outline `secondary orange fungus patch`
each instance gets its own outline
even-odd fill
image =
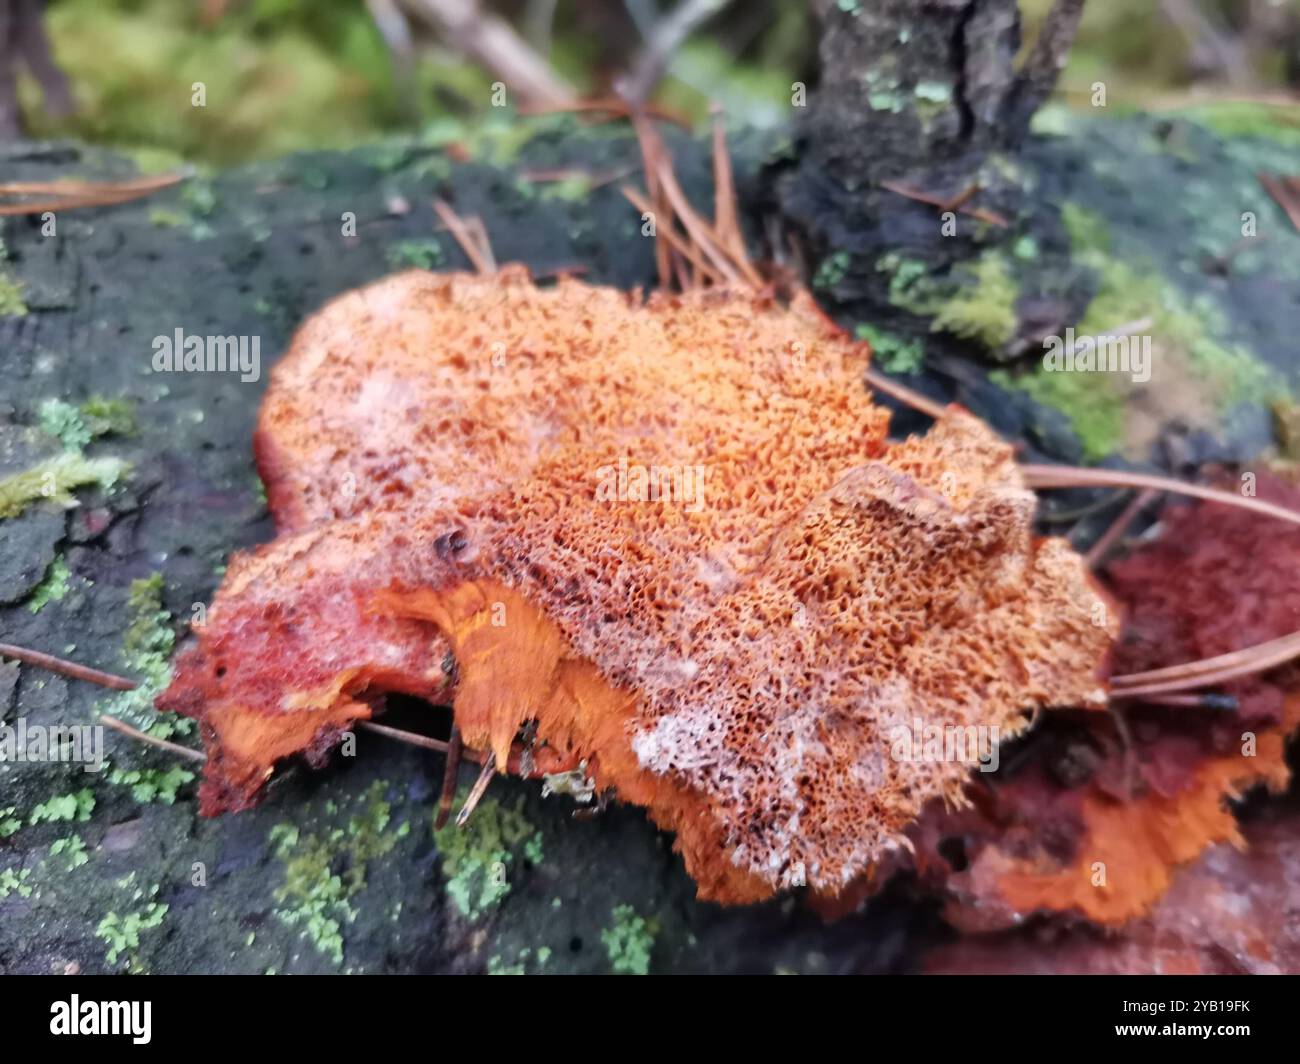
[[[210,755],[201,799],[207,814],[247,805],[290,747],[319,753],[389,690],[451,700],[464,743],[514,767],[577,766],[671,830],[703,897],[741,903],[802,883],[831,896],[905,839],[903,833],[928,798],[959,800],[970,764],[897,757],[899,729],[982,727],[1013,735],[1034,706],[1100,705],[1115,622],[1077,555],[1063,542],[1032,535],[1033,494],[1024,488],[1007,446],[956,407],[923,438],[887,442],[888,415],[862,389],[867,353],[800,296],[787,308],[767,296],[727,288],[641,297],[570,280],[539,290],[520,266],[491,277],[405,273],[340,297],[307,322],[272,375],[255,446],[280,538],[235,563],[162,704],[200,718]]]

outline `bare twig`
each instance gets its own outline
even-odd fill
[[[463,746],[458,728],[453,725],[450,736],[438,809],[435,819],[435,828],[442,828],[446,824],[454,800]]]
[[[465,804],[456,817],[456,825],[461,828],[467,823],[473,811],[483,796],[495,772],[495,755],[490,753],[486,758],[479,776],[469,794]]]
[[[712,283],[721,284],[727,279],[703,259],[695,247],[672,231],[669,217],[656,215],[656,234],[657,246],[676,251]],[[637,209],[645,213],[655,214],[653,204],[634,189],[628,186],[622,186],[620,191]],[[668,287],[673,279],[671,273],[661,275],[661,285]]]
[[[0,185],[0,197],[44,196],[49,198],[0,205],[0,216],[27,215],[89,207],[114,205],[143,197],[161,189],[177,184],[188,176],[185,172],[110,182],[90,182],[75,180],[63,180],[51,182],[19,182]]]
[[[651,96],[656,86],[668,69],[673,56],[694,30],[726,7],[729,0],[682,0],[674,10],[652,28],[630,74],[624,78],[621,85],[622,95],[635,104],[643,103]]]
[[[563,113],[571,113],[607,119],[620,119],[629,117],[630,109],[627,101],[618,97],[603,97],[594,99],[574,100],[557,104],[522,103],[517,109],[519,114],[528,115]],[[688,117],[678,112],[657,104],[647,103],[637,107],[638,112],[655,119],[673,124],[685,129],[692,128]]]
[[[1202,687],[1214,686],[1284,664],[1300,655],[1300,631],[1222,655],[1179,665],[1113,677],[1109,680],[1111,688],[1129,695],[1170,693]]]
[[[1257,173],[1257,178],[1261,185],[1285,213],[1296,229],[1300,231],[1300,194],[1296,194],[1283,179],[1266,173]]]
[[[481,222],[476,219],[462,219],[451,206],[441,199],[435,199],[432,204],[440,219],[479,273],[488,274],[496,272],[496,266],[487,240],[486,231]]]
[[[447,753],[449,749],[449,744],[436,739],[367,720],[359,720],[355,722],[358,728],[378,734],[412,745],[442,753]]]
[[[98,717],[104,724],[134,739],[200,763],[206,762],[206,757],[203,752],[150,735],[113,716],[101,713]]]
[[[1146,489],[1137,494],[1094,544],[1085,556],[1085,562],[1091,568],[1096,568],[1105,558],[1111,549],[1115,545],[1146,506],[1159,497],[1160,492],[1150,489]]]
[[[886,377],[872,368],[866,370],[866,378],[871,387],[891,396],[909,406],[937,420],[944,418],[946,407],[942,404],[935,401],[908,387]]]
[[[414,114],[414,42],[407,15],[396,0],[365,0],[366,6],[391,58],[396,82],[400,87],[398,96],[403,108]]]
[[[1184,482],[1169,477],[1118,470],[1026,464],[1019,467],[1027,485],[1035,489],[1101,487],[1127,487],[1169,492],[1248,510],[1295,524],[1300,524],[1300,513],[1275,504],[1221,490]]]
[[[438,31],[453,48],[481,64],[520,96],[521,102],[557,105],[571,103],[575,95],[573,90],[529,44],[504,20],[480,8],[477,0],[401,0],[403,7],[410,13]]]
[[[134,681],[41,652],[0,642],[0,657],[9,658],[69,677],[113,689],[127,691],[135,689],[138,685]]]
[[[978,190],[978,186],[971,186],[954,196],[945,197],[915,189],[891,180],[882,180],[879,187],[908,199],[935,207],[942,211],[952,211],[965,214],[1000,228],[1007,228],[1009,223],[1005,217],[995,212],[982,208],[969,206],[968,201]]]

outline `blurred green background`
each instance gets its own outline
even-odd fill
[[[30,131],[38,135],[68,135],[132,150],[150,168],[182,159],[221,166],[307,147],[341,147],[450,118],[466,120],[489,109],[494,76],[414,20],[410,55],[396,60],[378,29],[375,14],[397,7],[384,0],[52,0],[46,18],[56,57],[72,81],[78,112],[56,123],[41,113],[37,89],[28,81],[21,92]],[[1293,126],[1300,137],[1300,113],[1285,101],[1300,85],[1300,0],[1091,0],[1059,93],[1065,103],[1087,106],[1093,81],[1104,80],[1111,109],[1195,107],[1213,122],[1236,130],[1260,122]],[[765,125],[788,118],[791,81],[815,82],[816,28],[806,0],[732,0],[678,48],[654,99],[698,120],[712,98],[737,121]],[[632,65],[647,33],[672,6],[650,0],[504,0],[480,6],[503,19],[561,76],[586,96],[608,94],[613,79]],[[1023,0],[1028,39],[1052,0]],[[191,107],[191,85],[198,80],[206,84],[208,107]],[[834,0],[851,8],[872,0]]]

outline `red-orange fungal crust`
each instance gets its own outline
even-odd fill
[[[903,832],[929,797],[958,800],[969,765],[894,760],[893,733],[914,722],[1019,730],[1029,707],[1102,702],[1104,668],[1116,625],[1079,558],[1060,540],[1037,540],[1031,532],[1034,497],[1021,483],[1008,447],[955,407],[926,437],[890,445],[886,415],[861,389],[867,353],[800,297],[786,309],[767,296],[724,289],[640,298],[570,280],[540,290],[514,266],[493,277],[405,273],[341,297],[308,321],[273,374],[258,426],[257,454],[281,536],[232,571],[164,703],[203,718],[213,757],[205,786],[205,812],[250,801],[277,757],[306,732],[300,714],[319,714],[318,744],[386,688],[439,697],[448,653],[456,662],[455,712],[466,745],[505,757],[524,722],[534,721],[539,749],[586,760],[591,774],[672,831],[703,896],[738,903],[803,883],[832,896],[905,839]],[[657,473],[670,498],[641,499],[635,469]],[[263,759],[243,740],[233,764],[222,744],[249,733],[267,745]],[[239,650],[248,667],[218,678],[213,662]],[[289,602],[306,611],[288,626],[267,619]],[[274,740],[279,719],[293,741]]]

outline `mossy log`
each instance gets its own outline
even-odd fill
[[[174,643],[202,612],[229,554],[271,536],[249,443],[265,375],[300,320],[332,295],[402,267],[469,268],[434,216],[434,195],[483,218],[500,261],[524,261],[539,275],[576,268],[590,281],[631,288],[655,283],[653,248],[616,183],[540,181],[542,171],[620,172],[638,165],[637,145],[627,131],[547,118],[249,166],[120,206],[59,214],[52,233],[39,217],[7,220],[0,274],[0,481],[69,455],[121,463],[116,484],[72,484],[76,508],[38,497],[1,522],[0,625],[4,640],[138,677],[145,687],[124,696],[15,665],[0,667],[0,714],[7,726],[85,724],[107,711],[186,744],[196,739],[149,708]],[[573,800],[498,779],[465,838],[448,849],[431,830],[442,759],[366,733],[325,771],[289,770],[257,810],[209,822],[196,817],[189,763],[109,733],[101,773],[70,765],[0,763],[0,971],[306,971],[909,970],[938,933],[932,908],[901,884],[833,930],[795,904],[723,912],[700,902],[668,843],[635,812],[613,808],[593,819],[573,819]],[[843,324],[872,338],[882,364],[926,392],[963,403],[1035,454],[1066,460],[1109,455],[1176,468],[1209,459],[1251,461],[1274,442],[1270,404],[1295,387],[1300,237],[1255,182],[1256,170],[1285,171],[1295,156],[1268,137],[1228,140],[1183,119],[1080,120],[1052,111],[1014,157],[992,149],[983,165],[1014,169],[1020,200],[995,204],[1009,226],[970,227],[971,255],[943,254],[936,209],[900,198],[891,208],[843,209],[853,194],[844,177],[813,181],[790,133],[732,135],[738,181],[756,257],[775,221],[800,237],[816,295]],[[1100,329],[1148,316],[1158,355],[1147,385],[1120,386],[1099,374],[1043,374],[1041,337],[1069,326]],[[185,334],[258,337],[260,374],[154,372],[154,338]],[[2,165],[15,180],[128,176],[132,160],[66,143],[5,147]],[[679,137],[670,141],[687,195],[710,208],[709,145]],[[391,712],[399,725],[437,711],[399,703]],[[1241,244],[1244,213],[1255,216],[1257,242]]]

